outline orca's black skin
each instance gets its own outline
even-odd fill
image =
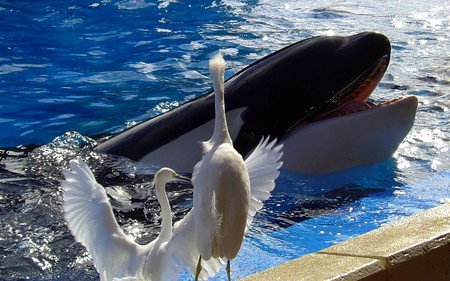
[[[382,34],[367,32],[351,36],[325,36],[309,38],[286,47],[255,62],[233,76],[225,82],[225,106],[227,112],[239,108],[246,108],[241,117],[244,122],[234,143],[234,147],[244,156],[255,147],[262,137],[269,135],[280,140],[293,125],[313,117],[336,104],[350,95],[382,64],[383,68],[378,71],[385,71],[389,62],[391,46],[389,40]],[[124,156],[136,161],[153,151],[214,118],[214,94],[209,92],[172,110],[150,119],[111,138],[98,146],[98,151],[115,155]]]

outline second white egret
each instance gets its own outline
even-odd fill
[[[87,165],[82,160],[77,160],[70,163],[71,170],[64,170],[65,181],[60,182],[64,192],[63,210],[65,219],[70,230],[76,241],[81,243],[89,252],[102,281],[119,280],[178,280],[179,271],[186,266],[192,273],[196,265],[198,253],[195,243],[195,238],[192,215],[190,213],[174,225],[172,234],[172,218],[170,206],[165,190],[166,183],[176,180],[178,176],[174,171],[168,168],[162,168],[156,174],[153,182],[156,192],[156,196],[161,206],[162,220],[161,231],[156,239],[145,245],[140,245],[136,243],[123,232],[115,219],[110,202],[103,186],[97,183],[93,174]],[[205,279],[213,275],[220,269],[224,262],[220,260],[211,259],[207,265],[204,273],[200,278]]]

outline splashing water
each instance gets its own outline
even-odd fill
[[[216,1],[205,3],[185,3],[178,1],[127,0],[66,2],[24,1],[0,1],[0,16],[3,20],[0,29],[0,132],[0,160],[0,265],[1,279],[74,280],[94,280],[99,277],[85,249],[75,242],[65,226],[62,213],[61,171],[73,157],[88,161],[100,183],[107,187],[119,222],[126,233],[141,243],[152,240],[159,231],[159,208],[154,195],[147,199],[147,188],[157,168],[132,162],[126,159],[97,154],[93,149],[100,134],[118,132],[198,96],[210,88],[207,65],[208,58],[219,48],[227,61],[227,77],[263,56],[294,42],[315,35],[346,35],[368,30],[381,32],[389,37],[393,47],[390,66],[372,98],[379,100],[387,100],[404,95],[416,95],[420,102],[414,127],[391,159],[374,166],[356,168],[331,175],[311,176],[283,172],[262,213],[258,214],[234,265],[237,278],[320,249],[416,212],[450,201],[450,158],[449,145],[450,111],[449,34],[449,3],[440,1],[403,2],[345,1]],[[173,184],[167,188],[176,220],[184,216],[191,206],[191,187]],[[128,205],[120,201],[121,195],[132,200]]]

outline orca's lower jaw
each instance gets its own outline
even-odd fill
[[[418,99],[413,95],[377,104],[366,103],[369,108],[337,116],[333,116],[313,122],[300,124],[291,128],[287,135],[281,140],[284,145],[283,169],[308,174],[317,174],[332,173],[359,166],[369,166],[385,160],[391,157],[397,149],[412,127],[414,122],[418,104]]]

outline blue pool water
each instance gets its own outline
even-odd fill
[[[99,155],[94,152],[95,141],[88,136],[105,133],[116,133],[136,123],[166,111],[209,90],[207,61],[219,48],[227,61],[226,77],[230,76],[254,61],[284,46],[312,36],[329,34],[347,35],[364,31],[377,31],[389,36],[393,48],[390,66],[373,96],[374,100],[386,100],[405,95],[415,95],[420,99],[415,126],[391,159],[370,167],[360,167],[329,175],[315,176],[282,172],[272,196],[256,219],[237,258],[232,263],[232,277],[237,278],[326,247],[414,213],[450,201],[450,71],[448,67],[450,60],[450,3],[440,1],[329,1],[152,1],[148,0],[56,1],[0,1],[0,261],[0,279],[71,280],[95,280],[98,276],[85,250],[73,241],[65,226],[61,213],[60,169],[74,156],[88,160],[102,185],[126,189],[134,198],[132,207],[115,204],[119,220],[125,231],[143,243],[153,239],[158,230],[158,210],[155,198],[145,199],[145,190],[153,167],[139,165],[123,159]],[[175,216],[180,219],[190,207],[191,187],[171,186],[170,197]],[[223,279],[224,273],[220,271],[217,280]]]

